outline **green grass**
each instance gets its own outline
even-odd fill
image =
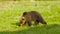
[[[26,6],[22,5],[25,3],[20,2],[16,5],[12,6],[9,6],[9,8],[5,10],[4,9],[0,10],[0,34],[60,34],[60,1],[43,1],[39,2],[40,1],[36,2],[32,2],[28,4],[31,6]],[[20,26],[19,28],[18,24],[19,20],[19,16],[21,16],[24,11],[32,11],[30,10],[35,10],[40,13],[42,14],[40,15],[42,15],[44,19],[48,24],[46,25],[39,24],[38,26],[28,27],[27,25],[22,27]],[[34,6],[34,4],[37,4],[39,6]],[[8,5],[7,4],[7,6],[8,6]]]

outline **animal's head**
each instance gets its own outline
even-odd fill
[[[20,24],[21,26],[25,24],[26,20],[26,18],[25,17],[21,17],[20,20]]]

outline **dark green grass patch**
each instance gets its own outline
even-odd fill
[[[60,25],[56,24],[49,24],[51,25],[41,26],[37,26],[30,28],[24,30],[12,31],[6,31],[0,32],[0,34],[60,34]]]

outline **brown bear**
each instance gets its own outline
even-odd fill
[[[47,24],[43,18],[42,18],[41,14],[40,14],[36,11],[31,11],[29,12],[24,12],[21,18],[19,23],[20,23],[21,26],[27,23],[28,23],[29,27],[30,25],[31,27],[32,21],[34,21],[35,25],[40,24],[38,23]]]

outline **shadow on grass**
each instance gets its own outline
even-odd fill
[[[29,28],[25,30],[17,31],[10,31],[0,32],[0,34],[60,34],[60,25],[58,24],[49,24],[51,25],[46,25],[33,27]]]

